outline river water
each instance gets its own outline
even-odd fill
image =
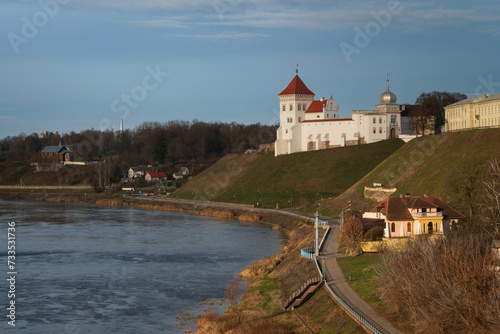
[[[70,334],[93,333],[181,333],[184,329],[176,318],[177,314],[201,311],[206,305],[197,304],[211,298],[222,298],[228,282],[251,262],[277,253],[284,247],[281,234],[263,225],[244,223],[234,220],[215,219],[182,213],[170,213],[125,207],[112,208],[80,203],[70,204],[0,200],[0,247],[2,256],[0,266],[0,325],[0,333],[61,333]],[[9,298],[10,283],[7,264],[8,222],[15,222],[15,298]],[[15,327],[9,325],[8,310],[11,300],[15,300]]]

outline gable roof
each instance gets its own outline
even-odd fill
[[[457,211],[451,207],[446,203],[439,198],[435,196],[428,196],[427,201],[428,201],[434,204],[440,208],[444,217],[450,219],[454,219],[465,218],[465,215],[462,214]]]
[[[395,221],[406,220],[414,220],[409,210],[409,209],[424,208],[435,208],[442,213],[444,219],[453,219],[464,218],[465,216],[461,214],[447,204],[439,198],[435,196],[431,196],[423,197],[425,196],[409,197],[400,198],[402,197],[389,197],[374,207],[370,212],[380,212],[386,215],[387,219]]]
[[[63,151],[70,151],[64,146],[46,146],[42,151],[42,153],[58,153],[62,154],[67,152],[60,152]]]
[[[148,169],[144,167],[131,167],[130,169],[134,172],[144,172]]]
[[[349,121],[353,121],[353,119],[351,118],[337,118],[335,119],[320,119],[304,120],[300,123],[304,123],[321,122],[338,122]]]
[[[168,176],[163,172],[149,172],[148,174],[152,177],[160,178],[164,178]]]
[[[307,113],[321,113],[323,112],[323,108],[327,105],[328,101],[329,100],[322,100],[324,101],[316,100],[311,103],[306,112]]]
[[[286,89],[281,92],[278,96],[285,95],[315,95],[312,91],[311,92],[297,74],[289,84]]]

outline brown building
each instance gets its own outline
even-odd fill
[[[44,163],[57,163],[61,162],[70,161],[72,160],[72,151],[67,148],[68,147],[62,146],[47,146],[42,150],[41,155],[41,162]]]

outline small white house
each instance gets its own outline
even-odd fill
[[[146,173],[146,168],[142,167],[130,167],[128,171],[128,178],[131,179],[142,177],[144,177]]]
[[[184,175],[182,173],[178,172],[174,173],[173,174],[173,178],[176,180],[183,179],[184,177]]]

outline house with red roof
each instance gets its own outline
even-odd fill
[[[435,196],[410,196],[408,193],[405,197],[389,197],[375,206],[372,210],[364,213],[361,220],[364,225],[376,225],[384,227],[384,237],[389,238],[408,237],[416,235],[429,234],[445,234],[464,216],[451,207],[441,199]]]
[[[167,181],[167,177],[166,173],[162,172],[147,172],[145,176],[145,181],[150,182],[163,182]]]
[[[277,131],[277,139],[275,143],[275,155],[287,154],[328,148],[355,145],[374,142],[390,138],[397,138],[401,133],[401,106],[396,104],[397,96],[389,90],[389,79],[387,79],[386,91],[381,94],[375,110],[353,110],[351,118],[340,118],[339,108],[331,94],[328,99],[322,98],[315,100],[315,95],[305,84],[297,74],[283,91],[279,94],[280,106],[280,126]]]

